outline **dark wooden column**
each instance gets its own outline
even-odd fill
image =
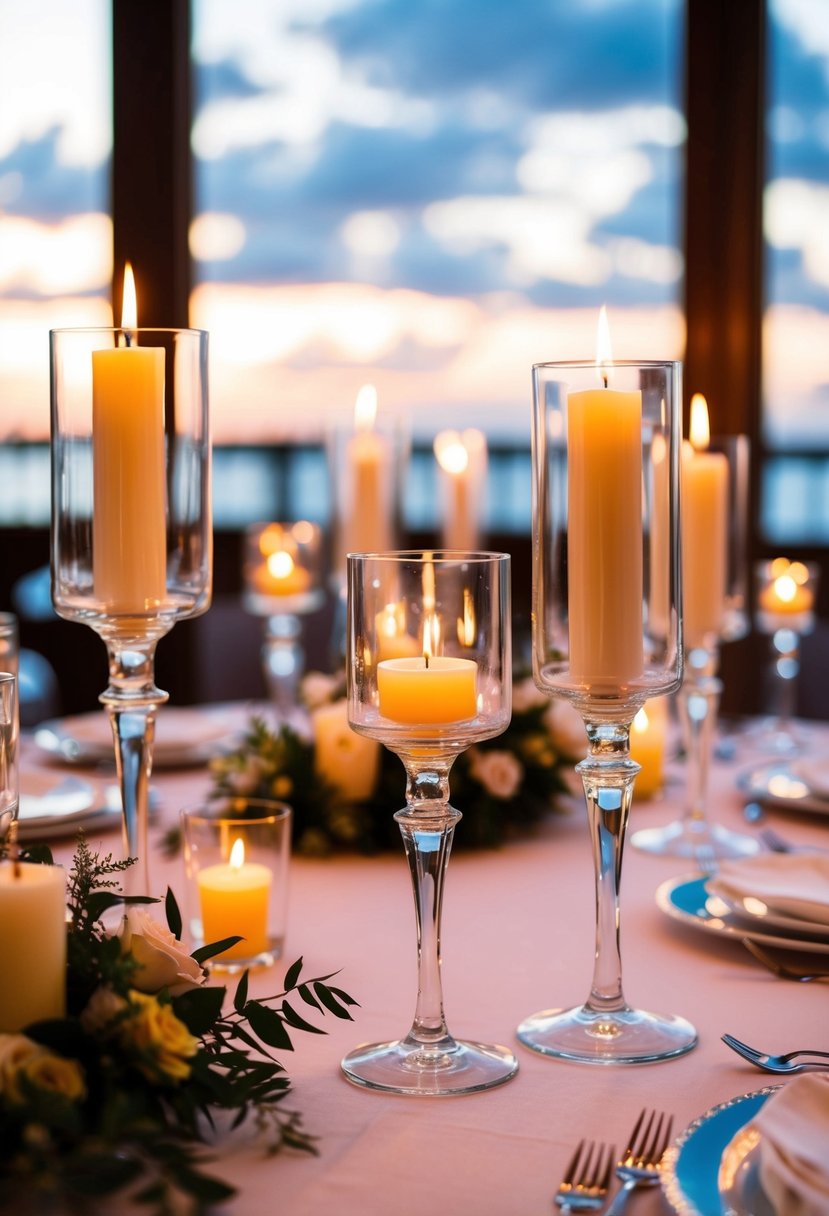
[[[762,268],[762,188],[764,180],[764,159],[766,0],[687,0],[687,57],[686,100],[688,127],[686,178],[685,276],[687,337],[685,364],[686,424],[688,400],[695,391],[707,397],[713,433],[758,435],[760,412],[761,330],[763,291]]]
[[[120,321],[121,297],[124,261],[131,260],[136,276],[140,324],[146,326],[187,326],[191,276],[187,237],[192,212],[190,21],[190,0],[112,0],[114,145],[112,175],[112,203],[114,230],[114,301],[116,322]]]

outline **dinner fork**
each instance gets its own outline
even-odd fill
[[[625,1210],[629,1197],[635,1189],[657,1184],[660,1179],[659,1165],[671,1138],[673,1119],[663,1113],[651,1112],[643,1109],[630,1136],[630,1145],[617,1163],[616,1172],[623,1184],[604,1216],[619,1216]]]
[[[809,1049],[802,1049],[779,1055],[774,1055],[761,1052],[726,1033],[722,1037],[722,1041],[743,1058],[762,1070],[777,1074],[791,1074],[814,1068],[829,1068],[829,1052]],[[798,1059],[801,1057],[817,1057],[812,1059]]]
[[[786,963],[780,956],[760,947],[751,939],[744,938],[741,943],[751,954],[771,972],[779,977],[800,982],[829,979],[829,970],[821,970],[813,955],[806,961],[799,961],[793,952],[785,952]]]
[[[583,1140],[577,1147],[555,1196],[555,1202],[564,1212],[597,1210],[602,1206],[606,1197],[613,1168],[615,1149]]]

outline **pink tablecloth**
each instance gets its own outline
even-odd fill
[[[719,1041],[723,1031],[774,1050],[802,1045],[826,1047],[827,985],[785,983],[760,968],[738,944],[674,923],[655,907],[654,892],[664,880],[689,870],[683,862],[626,851],[622,888],[622,942],[626,996],[633,1005],[685,1015],[699,1029],[700,1045],[686,1057],[657,1065],[596,1067],[545,1059],[516,1044],[520,1071],[509,1084],[481,1094],[445,1099],[389,1097],[349,1085],[339,1071],[339,1058],[357,1043],[401,1036],[410,1026],[416,991],[415,931],[410,883],[401,845],[400,855],[370,859],[294,860],[286,964],[302,954],[310,976],[341,968],[340,984],[361,1002],[353,1024],[327,1017],[327,1037],[297,1035],[295,1053],[282,1059],[295,1085],[291,1101],[320,1142],[318,1158],[289,1153],[268,1160],[245,1138],[217,1146],[216,1170],[241,1189],[225,1210],[235,1216],[281,1211],[296,1216],[423,1216],[543,1216],[551,1210],[551,1197],[576,1142],[585,1135],[622,1145],[643,1105],[672,1111],[678,1131],[717,1102],[763,1087],[769,1079],[743,1063]],[[589,990],[594,940],[594,888],[584,809],[575,802],[568,814],[551,818],[539,835],[490,853],[455,853],[449,871],[444,912],[443,973],[447,1019],[454,1035],[515,1045],[514,1027],[538,1009],[581,1003]],[[180,772],[153,777],[162,806],[152,839],[207,787],[204,773]],[[751,758],[738,756],[713,766],[711,815],[724,824],[739,827],[742,801],[735,778]],[[682,769],[675,767],[665,796],[633,806],[632,828],[663,824],[676,817],[683,799]],[[775,825],[803,844],[829,844],[826,819],[776,815]],[[152,869],[159,894],[168,883],[182,896],[183,864],[153,856]],[[658,1191],[636,1197],[638,1216],[665,1210]],[[252,986],[261,993],[279,990],[282,969],[256,976]],[[111,832],[102,839],[107,850],[119,847]],[[35,763],[32,749],[24,751],[24,765]]]

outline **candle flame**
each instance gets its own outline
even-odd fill
[[[295,563],[291,554],[284,550],[280,550],[269,555],[267,559],[267,567],[270,574],[277,579],[285,579],[295,570]]]
[[[775,594],[782,603],[791,603],[795,598],[797,591],[797,584],[791,574],[787,573],[776,578],[774,582],[774,588]]]
[[[232,846],[230,854],[229,863],[230,867],[235,870],[241,869],[245,861],[245,850],[243,838],[237,838]]]
[[[370,430],[374,427],[377,411],[377,392],[375,386],[369,383],[360,387],[355,403],[354,417],[355,427],[359,430]]]
[[[707,449],[710,442],[710,432],[708,408],[705,397],[698,393],[692,396],[690,411],[690,442],[697,451]]]
[[[455,431],[443,431],[436,436],[433,446],[435,455],[440,467],[450,474],[459,474],[467,468],[469,463],[469,453],[460,435]]]
[[[137,302],[134,273],[130,262],[126,262],[124,272],[121,325],[122,329],[137,329]]]
[[[607,309],[604,304],[600,310],[597,328],[596,353],[596,363],[603,381],[606,387],[608,380],[608,371],[612,366],[612,348],[611,344]]]
[[[809,580],[809,571],[806,565],[798,561],[794,561],[790,566],[788,572],[794,582],[801,586],[805,586]]]
[[[646,711],[643,706],[637,713],[633,720],[632,729],[638,733],[644,733],[648,730],[649,724],[649,719]]]

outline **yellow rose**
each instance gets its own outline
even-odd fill
[[[72,1101],[79,1100],[85,1096],[86,1090],[83,1071],[77,1061],[45,1052],[32,1056],[20,1067],[18,1075],[24,1076],[41,1090],[60,1095]]]
[[[21,1034],[0,1034],[0,1094],[19,1100],[19,1092],[16,1082],[17,1074],[29,1060],[42,1052],[43,1048],[27,1037]]]
[[[152,1080],[161,1074],[174,1081],[185,1079],[190,1073],[189,1058],[195,1055],[199,1047],[199,1040],[191,1035],[184,1023],[177,1017],[170,1006],[157,1001],[156,997],[133,990],[128,997],[132,1015],[121,1024],[119,1036],[122,1042],[127,1042],[142,1054],[145,1061],[138,1066],[148,1079]]]

